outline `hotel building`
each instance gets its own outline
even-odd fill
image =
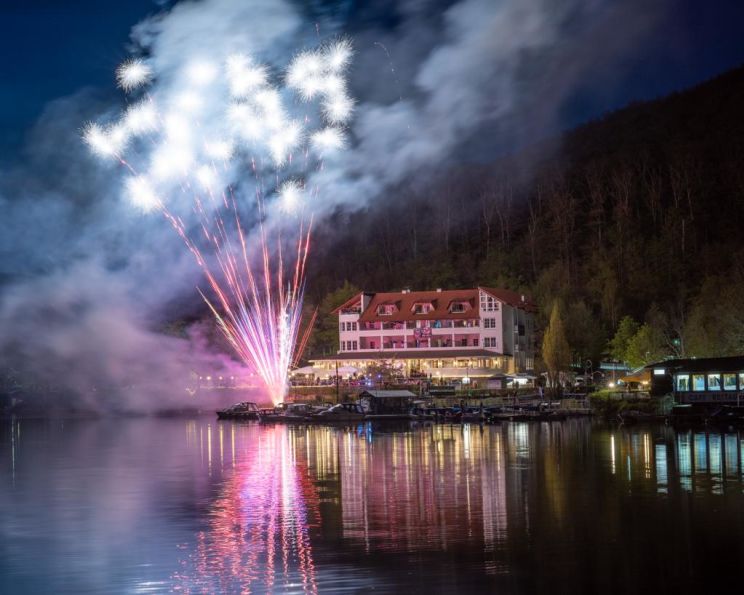
[[[357,369],[362,374],[366,367],[387,361],[407,375],[421,374],[436,379],[486,378],[498,374],[531,373],[534,367],[534,304],[524,295],[502,289],[479,287],[472,289],[375,293],[361,292],[335,310],[338,317],[340,349],[336,355],[311,360],[313,367],[321,371],[321,376],[331,376],[338,367]]]

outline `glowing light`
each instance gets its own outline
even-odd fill
[[[301,183],[296,180],[287,180],[280,188],[278,193],[279,197],[280,207],[285,213],[294,213],[303,200],[304,190]]]
[[[94,123],[86,125],[83,134],[84,141],[95,155],[105,158],[117,157],[121,152],[126,144],[127,136],[121,127],[105,129]]]
[[[211,141],[204,142],[204,150],[207,156],[217,160],[227,161],[232,157],[234,150],[234,146],[230,141],[224,140],[215,140]]]
[[[216,173],[209,165],[201,165],[196,171],[196,178],[205,190],[214,190],[217,188],[218,180]]]
[[[329,45],[324,52],[329,68],[334,72],[339,72],[344,70],[350,63],[353,53],[353,49],[349,40],[345,39],[341,39]]]
[[[257,65],[253,65],[249,57],[243,54],[237,54],[229,57],[227,61],[227,74],[230,91],[233,97],[238,98],[245,98],[253,92],[267,84],[268,80],[268,70],[263,66]]]
[[[336,124],[341,124],[347,122],[351,117],[353,113],[354,103],[352,99],[345,95],[336,95],[324,100],[322,104],[324,117],[331,123]]]
[[[127,108],[124,118],[124,124],[131,134],[138,135],[151,132],[157,129],[158,123],[158,115],[154,105],[151,101],[143,101]]]
[[[141,59],[134,58],[125,62],[118,67],[116,71],[116,76],[117,84],[126,92],[130,92],[146,84],[152,80],[153,72],[150,66]]]
[[[152,168],[153,175],[160,180],[164,180],[173,179],[179,176],[187,174],[189,168],[193,161],[193,154],[187,149],[182,147],[165,145],[157,150],[153,157]]]
[[[314,132],[311,136],[311,144],[316,151],[322,154],[327,154],[336,152],[341,150],[345,147],[346,143],[345,135],[341,129],[336,127],[328,127]]]
[[[281,166],[286,162],[289,155],[300,143],[303,137],[302,127],[297,121],[292,121],[287,123],[283,129],[275,133],[268,142],[272,158],[276,166]]]
[[[129,177],[125,183],[126,192],[130,202],[136,207],[146,212],[156,209],[161,203],[149,180],[144,176]]]
[[[324,62],[322,57],[318,52],[312,51],[307,51],[299,54],[292,60],[287,70],[286,81],[288,86],[300,92],[303,98],[310,99],[319,91],[321,86],[317,79],[322,75],[324,68]]]

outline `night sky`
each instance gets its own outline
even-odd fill
[[[78,0],[67,2],[55,0],[2,1],[3,34],[0,38],[0,55],[5,56],[0,84],[0,158],[7,159],[19,150],[25,132],[39,115],[48,101],[77,92],[86,86],[113,92],[112,71],[127,55],[130,28],[145,17],[163,9],[165,3],[148,0],[105,2],[98,0]],[[744,36],[740,33],[744,18],[744,3],[738,0],[703,2],[692,0],[675,0],[653,34],[625,56],[618,72],[600,74],[583,81],[564,108],[563,125],[569,127],[636,100],[649,99],[691,86],[744,62]],[[395,2],[300,2],[310,21],[330,16],[345,21],[347,30],[352,32],[370,27],[395,29],[398,15]],[[443,8],[450,3],[439,2]]]

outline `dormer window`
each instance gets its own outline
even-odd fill
[[[381,316],[391,316],[396,312],[396,308],[394,304],[380,304],[377,310],[377,314]]]
[[[432,303],[428,302],[420,302],[414,304],[412,310],[414,314],[421,315],[430,313],[434,309]]]
[[[450,305],[449,309],[450,313],[461,313],[465,312],[469,305],[467,302],[459,301],[453,301]]]

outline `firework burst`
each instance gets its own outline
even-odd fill
[[[160,211],[182,239],[207,277],[209,290],[201,294],[237,355],[260,375],[275,403],[286,395],[288,370],[297,360],[310,332],[299,333],[305,285],[305,266],[310,246],[311,197],[320,190],[307,188],[303,178],[310,169],[322,167],[322,158],[347,146],[345,126],[353,114],[354,103],[347,91],[345,73],[352,55],[351,44],[344,39],[315,50],[299,53],[290,63],[281,84],[272,83],[269,68],[245,54],[226,55],[223,60],[193,59],[178,72],[161,77],[169,82],[154,88],[146,88],[158,75],[146,61],[132,58],[117,69],[117,83],[127,94],[143,88],[144,98],[128,107],[117,121],[104,124],[90,123],[83,132],[84,141],[98,158],[118,160],[129,171],[124,183],[124,195],[140,212]],[[267,217],[275,210],[292,217],[281,217],[285,227],[295,225],[292,239],[278,237]],[[249,235],[240,220],[247,215],[258,222]],[[246,185],[255,187],[255,193],[245,192]],[[293,93],[301,102],[290,101]]]

